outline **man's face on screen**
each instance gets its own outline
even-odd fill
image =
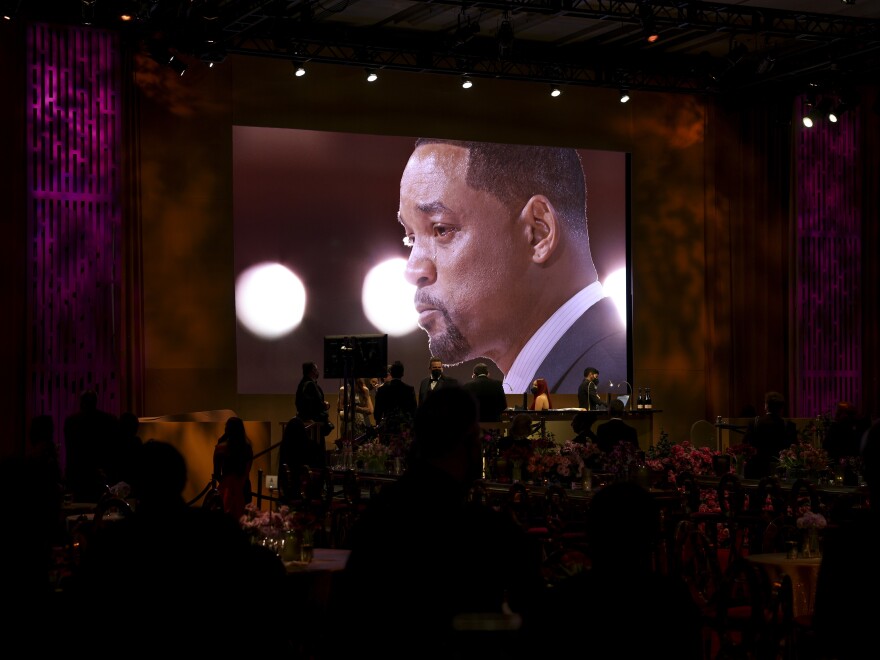
[[[510,351],[508,335],[515,332],[516,298],[512,294],[528,263],[527,242],[516,240],[517,221],[495,196],[469,187],[466,183],[468,152],[460,146],[444,144],[427,144],[417,148],[410,158],[401,179],[399,219],[411,250],[406,269],[406,280],[417,287],[414,301],[421,326],[428,334],[430,351],[449,365],[480,356],[493,357]]]

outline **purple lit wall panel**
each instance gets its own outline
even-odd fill
[[[810,130],[801,129],[796,144],[796,283],[793,362],[795,403],[793,407],[802,416],[810,416],[833,411],[838,401],[845,400],[858,404],[862,399],[861,365],[862,319],[861,296],[861,248],[862,216],[859,204],[862,182],[858,148],[859,116],[856,112],[845,112],[836,125],[822,119]]]
[[[33,414],[52,414],[59,430],[65,417],[77,408],[79,392],[90,387],[98,392],[100,408],[119,414],[118,342],[121,258],[120,156],[121,122],[119,44],[116,34],[92,29],[35,24],[28,27],[27,189],[28,203],[28,312],[31,330],[28,345],[31,380],[27,385],[28,410]]]

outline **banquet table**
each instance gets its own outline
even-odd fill
[[[803,557],[791,558],[785,553],[759,553],[746,556],[748,560],[762,567],[767,573],[768,577],[772,580],[778,579],[784,574],[788,574],[792,582],[793,594],[793,616],[811,615],[813,611],[816,587],[821,561],[821,557]]]

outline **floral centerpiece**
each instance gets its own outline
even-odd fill
[[[540,443],[536,445],[532,454],[528,459],[527,470],[536,481],[569,482],[582,477],[584,465],[584,460],[582,456],[582,446],[577,443],[567,441],[561,445],[554,443]]]
[[[311,552],[312,537],[320,522],[311,512],[296,510],[284,505],[273,511],[261,511],[254,502],[245,506],[245,513],[240,519],[240,525],[250,535],[252,543],[259,544],[269,547],[287,561],[309,560],[302,558],[303,546],[307,547]]]
[[[827,523],[825,518],[821,513],[817,513],[807,510],[795,521],[798,528],[804,530],[804,536],[801,548],[802,557],[821,557],[821,551],[819,537],[819,532],[826,527]]]
[[[639,449],[628,442],[618,442],[613,448],[611,452],[606,452],[604,468],[606,472],[612,473],[618,479],[625,479],[635,467],[638,456]]]
[[[357,449],[356,456],[357,461],[361,463],[364,469],[373,472],[385,472],[385,463],[387,459],[393,457],[392,446],[388,444],[384,444],[377,439],[372,441],[361,444]]]
[[[797,527],[802,529],[811,528],[824,529],[827,525],[827,519],[820,513],[815,513],[811,511],[805,511],[796,521]]]
[[[646,463],[649,469],[666,472],[669,480],[674,482],[677,475],[683,472],[689,472],[695,475],[710,473],[713,469],[713,458],[717,453],[707,447],[696,447],[686,440],[678,444],[671,443],[666,434],[661,433],[661,438],[657,445],[652,445],[646,453]]]
[[[787,470],[796,470],[817,471],[827,469],[829,460],[827,452],[823,449],[817,448],[807,442],[798,442],[783,450],[779,453],[778,464]]]

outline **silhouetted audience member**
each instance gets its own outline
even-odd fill
[[[880,617],[880,564],[877,560],[877,549],[880,542],[880,508],[877,503],[880,496],[880,420],[876,420],[863,435],[860,446],[863,474],[868,488],[869,502],[862,515],[825,530],[823,554],[817,583],[812,624],[818,640],[818,658],[832,660],[846,660],[866,657],[870,649],[876,647],[876,627]]]
[[[822,446],[827,452],[830,459],[836,462],[845,457],[855,457],[859,455],[861,438],[869,425],[869,420],[859,415],[857,409],[851,402],[842,401],[837,404],[834,416],[825,433]]]
[[[81,643],[82,651],[99,658],[120,655],[146,658],[173,655],[200,657],[252,657],[266,653],[288,653],[288,634],[296,634],[295,624],[285,618],[284,587],[285,569],[279,558],[268,549],[251,544],[239,524],[224,513],[187,505],[182,496],[187,480],[186,462],[178,450],[170,444],[151,439],[143,445],[134,486],[141,497],[134,512],[122,519],[104,524],[93,536],[83,554],[72,597],[82,630],[91,632],[69,641],[70,649]]]
[[[238,417],[230,417],[225,424],[225,431],[215,446],[213,457],[214,475],[217,481],[217,488],[222,498],[225,511],[238,521],[245,511],[245,506],[253,501],[250,474],[254,456],[251,442],[246,433],[243,420]]]
[[[107,473],[110,451],[118,433],[118,420],[116,416],[99,409],[97,393],[93,390],[87,390],[80,395],[79,410],[65,418],[63,430],[65,447],[65,479],[66,489],[71,492],[75,501],[96,502],[109,486]]]
[[[108,482],[111,486],[120,482],[124,482],[131,485],[134,479],[134,475],[138,460],[138,454],[143,444],[142,439],[138,436],[139,418],[131,412],[124,412],[119,416],[118,435],[111,449],[108,478]]]
[[[596,431],[597,443],[602,451],[610,453],[619,442],[629,442],[635,450],[639,451],[638,433],[637,429],[627,424],[622,417],[624,413],[624,403],[618,399],[611,400],[610,412],[611,418],[597,427]]]
[[[44,657],[43,653],[52,653],[64,648],[54,635],[63,635],[60,624],[58,599],[50,579],[50,569],[52,565],[52,549],[57,540],[60,511],[58,484],[53,475],[47,472],[45,460],[31,456],[9,456],[0,459],[0,516],[4,525],[3,539],[0,545],[0,593],[5,604],[2,627],[4,656],[11,658],[27,649],[27,656]]]
[[[283,499],[288,502],[295,498],[299,493],[296,479],[306,465],[313,468],[323,467],[326,463],[323,441],[318,446],[313,436],[309,434],[303,421],[297,417],[292,417],[285,425],[279,449],[279,488]]]
[[[748,478],[755,478],[759,479],[773,474],[775,470],[780,451],[789,447],[797,442],[796,428],[793,422],[786,420],[783,416],[785,405],[784,398],[779,392],[766,392],[765,399],[765,414],[756,417],[749,422],[743,442],[755,448],[756,452],[746,463],[743,474]]]
[[[507,401],[502,381],[490,377],[488,365],[482,362],[476,364],[473,369],[471,380],[466,382],[462,386],[474,395],[478,402],[480,422],[499,422],[503,411],[507,408]]]
[[[518,447],[525,451],[531,450],[532,442],[529,436],[533,433],[532,424],[532,419],[530,415],[526,413],[519,413],[513,417],[506,435],[499,438],[499,450],[505,451],[514,447]]]
[[[552,640],[553,654],[559,657],[631,658],[669,658],[698,660],[701,656],[701,627],[700,612],[683,580],[678,577],[657,573],[653,568],[654,550],[660,535],[660,517],[656,501],[648,491],[633,482],[616,482],[599,490],[592,499],[588,509],[587,528],[591,568],[561,581],[546,593],[536,610],[538,615],[527,622],[528,645],[532,656],[547,648],[548,640]]]
[[[580,444],[586,444],[587,441],[594,443],[598,443],[598,438],[595,432],[592,428],[598,418],[597,412],[589,411],[584,411],[576,414],[572,420],[571,425],[572,429],[576,434],[572,441]]]
[[[495,509],[467,502],[468,489],[481,474],[482,451],[476,401],[458,385],[435,390],[416,411],[414,442],[407,472],[371,500],[352,532],[351,554],[343,575],[343,593],[335,603],[336,620],[345,622],[346,632],[332,641],[338,658],[379,654],[385,658],[454,658],[455,639],[452,621],[457,614],[479,612],[501,615],[506,607],[525,617],[543,585],[540,573],[540,551],[520,527]],[[402,641],[402,637],[420,641],[418,648]]]
[[[404,371],[404,364],[398,360],[389,365],[389,378],[378,390],[376,394],[376,403],[374,409],[374,416],[377,423],[388,433],[399,433],[402,427],[407,426],[411,423],[417,408],[417,402],[415,388],[403,381]]]

